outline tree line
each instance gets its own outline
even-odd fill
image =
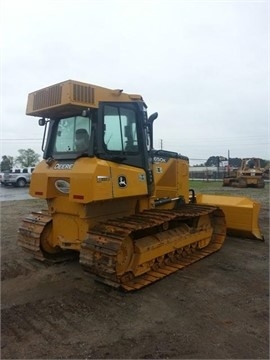
[[[23,168],[33,167],[39,162],[40,156],[39,154],[35,153],[35,151],[34,150],[29,148],[30,149],[19,149],[18,151],[19,155],[16,157],[5,155],[2,156],[2,160],[0,164],[0,170],[1,172],[6,171],[11,171],[13,167],[17,166]]]
[[[235,158],[228,158],[221,156],[210,156],[205,163],[200,165],[194,165],[197,166],[201,166],[212,167],[210,166],[220,167],[222,163],[226,161],[230,167],[240,168],[242,159],[237,157]],[[260,163],[262,168],[264,168],[269,164],[269,160],[260,159]]]
[[[13,167],[17,166],[23,168],[34,167],[40,160],[40,155],[34,152],[34,150],[29,148],[30,149],[22,149],[18,150],[19,156],[15,157],[15,158],[11,156],[5,155],[2,156],[1,167],[0,171],[11,171]],[[228,161],[228,159],[224,157],[220,156],[210,156],[204,164],[196,165],[194,166],[205,166],[209,167],[214,166],[219,167],[223,161]],[[242,158],[229,158],[229,165],[236,168],[240,167]],[[263,168],[269,165],[269,160],[260,159],[261,165]]]

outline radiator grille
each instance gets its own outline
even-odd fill
[[[33,110],[36,110],[45,108],[59,104],[61,104],[62,88],[60,85],[56,85],[49,88],[42,90],[38,91],[34,96],[33,105]]]
[[[92,87],[88,86],[84,86],[77,84],[73,84],[73,99],[75,102],[88,103],[94,103],[94,90]]]

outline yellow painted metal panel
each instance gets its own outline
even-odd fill
[[[48,117],[58,115],[64,115],[67,110],[81,110],[89,107],[94,108],[98,108],[100,101],[126,102],[139,101],[144,102],[141,95],[123,93],[122,89],[111,89],[91,84],[72,80],[68,80],[63,82],[38,90],[29,94],[27,103],[26,114],[29,115],[43,117]]]
[[[241,237],[253,238],[263,240],[263,236],[259,227],[258,221],[260,208],[260,203],[249,198],[245,197],[224,196],[216,195],[201,194],[197,194],[196,199],[198,204],[204,204],[213,205],[217,206],[222,209],[225,215],[227,227],[227,233],[233,235]]]
[[[118,198],[135,196],[148,195],[147,182],[146,175],[143,169],[121,164],[110,162],[111,175],[112,181],[112,193],[113,191],[112,198]]]

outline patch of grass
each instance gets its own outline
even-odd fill
[[[211,194],[215,195],[232,196],[241,196],[250,198],[260,202],[265,206],[269,208],[270,183],[266,183],[264,188],[261,189],[257,188],[247,188],[225,187],[222,186],[222,181],[217,181],[195,180],[190,180],[189,187],[195,190],[195,193]]]
[[[204,193],[209,190],[212,191],[213,189],[217,190],[221,188],[222,188],[222,183],[221,181],[217,181],[195,180],[190,180],[189,183],[190,188],[194,189],[197,192],[202,192]]]

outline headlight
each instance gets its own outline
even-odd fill
[[[57,189],[58,190],[63,193],[69,193],[70,189],[70,183],[65,180],[56,180],[55,182],[55,186]]]

